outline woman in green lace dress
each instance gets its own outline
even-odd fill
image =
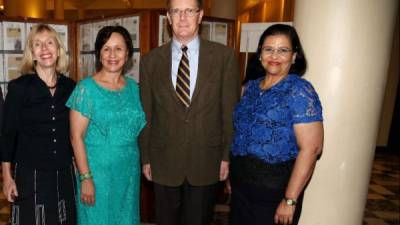
[[[138,87],[135,81],[123,75],[126,63],[131,60],[133,52],[132,42],[129,34],[124,27],[116,26],[107,26],[100,30],[97,36],[95,44],[96,62],[96,73],[81,81],[76,87],[66,105],[71,108],[70,116],[71,124],[71,139],[74,151],[76,165],[78,170],[78,220],[78,225],[140,225],[139,210],[140,165],[137,138],[145,123],[145,118],[140,101]]]

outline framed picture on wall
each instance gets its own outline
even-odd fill
[[[122,26],[122,22],[121,18],[115,18],[117,19],[113,19],[107,20],[107,24],[110,26]]]
[[[93,25],[90,23],[86,23],[88,24],[81,24],[79,28],[80,30],[80,51],[89,51],[94,50],[94,44],[92,35],[93,33]]]
[[[35,22],[31,23],[26,23],[25,26],[26,30],[26,34],[30,34],[29,33],[36,24],[37,26],[37,23],[33,23]]]
[[[20,75],[20,68],[22,63],[22,59],[23,55],[21,54],[6,54],[5,57],[5,64],[4,68],[6,76],[5,77],[5,81],[8,82],[13,79],[18,78]]]
[[[132,66],[130,70],[125,75],[130,77],[134,79],[137,82],[139,82],[139,74],[140,58],[140,54],[139,52],[135,52],[132,57]]]
[[[140,21],[139,16],[136,16],[132,17],[122,18],[122,23],[123,27],[127,29],[130,34],[134,48],[139,48],[140,44],[139,36],[139,23]]]
[[[100,21],[98,22],[92,23],[92,32],[91,36],[93,45],[93,48],[90,50],[94,50],[94,44],[96,40],[96,37],[100,29],[106,26],[107,26],[107,21]]]
[[[90,76],[94,74],[96,70],[95,67],[95,55],[93,54],[81,54],[79,58],[79,65],[80,65],[79,69],[80,69],[79,73],[81,74],[81,78],[86,78],[84,77]]]
[[[200,30],[200,34],[202,38],[208,40],[212,40],[212,31],[213,25],[212,27],[212,22],[208,22],[204,21],[201,24]]]
[[[0,54],[0,83],[5,82],[6,80],[6,78],[4,70],[4,58],[3,54]]]
[[[4,23],[0,22],[0,50],[4,50],[3,43],[3,24]]]
[[[225,23],[214,22],[213,25],[213,41],[220,43],[224,45],[227,45],[228,33],[228,25],[229,24]]]
[[[158,45],[160,46],[170,41],[171,39],[170,33],[168,20],[166,16],[162,15],[160,15],[159,18],[159,39],[158,37],[159,42]]]
[[[24,23],[18,22],[10,22],[6,21],[8,22],[3,22],[3,42],[4,50],[12,50],[21,51],[24,49],[25,41],[25,28]]]
[[[69,48],[68,43],[68,26],[66,25],[53,24],[49,24],[58,34],[60,36],[61,40],[62,41],[66,51],[68,51]]]

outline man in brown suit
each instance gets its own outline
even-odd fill
[[[142,103],[147,119],[147,125],[141,135],[140,143],[144,176],[150,181],[154,181],[156,212],[156,221],[158,225],[208,225],[213,215],[213,207],[215,203],[217,183],[226,179],[229,171],[229,151],[233,134],[232,113],[235,105],[239,98],[240,86],[238,69],[233,50],[222,45],[201,39],[198,34],[203,13],[201,0],[171,0],[166,2],[168,7],[167,17],[173,32],[173,38],[171,42],[153,50],[142,58],[140,70],[140,86]]]

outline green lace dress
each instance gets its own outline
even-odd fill
[[[127,83],[121,90],[113,91],[100,86],[92,77],[87,77],[78,84],[66,104],[70,108],[76,110],[89,119],[89,123],[84,139],[89,166],[94,177],[95,193],[95,206],[87,206],[80,201],[80,186],[78,186],[77,200],[78,220],[78,225],[140,225],[139,206],[140,166],[137,138],[145,123],[145,117],[140,100],[138,86],[133,79],[125,77]]]

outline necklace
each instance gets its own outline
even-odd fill
[[[56,78],[56,81],[54,85],[52,86],[50,86],[46,84],[47,88],[51,90],[56,88],[57,87],[58,79],[58,75]]]
[[[57,85],[57,83],[56,83],[52,86],[45,85],[50,89],[55,89]]]

